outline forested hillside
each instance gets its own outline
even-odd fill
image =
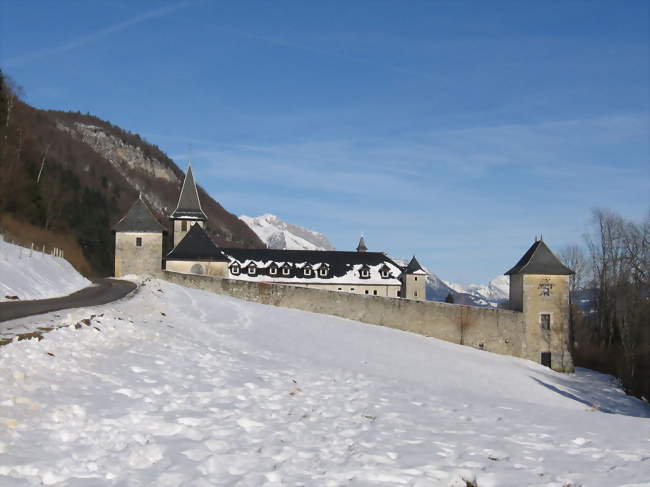
[[[4,76],[0,72],[0,228],[18,240],[29,241],[57,240],[59,248],[67,249],[74,265],[85,274],[107,275],[112,272],[113,252],[113,239],[110,228],[125,212],[140,192],[162,222],[171,230],[167,216],[175,208],[184,172],[157,147],[148,143],[140,137],[89,114],[41,110],[24,103]],[[199,188],[203,208],[208,218],[209,231],[218,244],[242,247],[264,247],[263,243],[247,226]]]

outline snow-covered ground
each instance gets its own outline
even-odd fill
[[[0,348],[0,486],[43,485],[91,486],[104,485],[211,486],[466,486],[468,480],[480,486],[647,486],[650,479],[650,407],[622,393],[609,377],[585,370],[567,376],[523,360],[489,353],[399,331],[328,316],[260,305],[150,280],[132,297],[110,305],[15,320],[11,327],[27,329],[78,324],[46,333],[43,340],[15,341]]]
[[[20,300],[43,299],[67,295],[83,288],[90,286],[92,283],[77,272],[69,262],[65,259],[25,248],[6,242],[0,234],[0,301],[8,301],[7,296],[17,296]]]

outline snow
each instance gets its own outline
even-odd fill
[[[650,407],[622,393],[610,377],[583,369],[572,375],[559,374],[532,362],[464,347],[413,334],[334,317],[260,305],[149,279],[130,299],[98,307],[10,321],[15,328],[66,326],[45,334],[43,340],[14,341],[0,349],[0,484],[4,486],[32,485],[281,486],[466,486],[465,479],[481,486],[577,486],[646,485],[650,476]]]
[[[68,261],[64,259],[9,243],[0,236],[0,301],[8,301],[7,296],[17,296],[21,300],[43,299],[67,295],[93,284],[77,272]]]
[[[276,216],[271,214],[266,214],[256,217],[240,216],[240,219],[246,223],[268,247],[273,249],[296,250],[335,250],[325,235],[299,226],[290,224],[283,221]]]
[[[490,281],[487,285],[475,284],[471,284],[466,287],[452,282],[444,281],[444,284],[458,293],[464,293],[472,296],[487,303],[491,306],[496,307],[498,303],[508,299],[509,297],[509,277],[505,275],[500,275]]]
[[[240,265],[241,273],[236,275],[231,275],[231,279],[259,282],[271,282],[281,284],[325,284],[332,285],[343,284],[348,285],[352,284],[361,285],[389,285],[398,286],[402,284],[399,278],[402,272],[400,268],[388,261],[383,262],[377,265],[367,266],[369,273],[369,278],[360,278],[362,264],[350,265],[348,271],[343,275],[332,278],[320,277],[318,271],[324,263],[317,263],[312,265],[314,277],[308,278],[296,276],[283,276],[279,268],[277,276],[273,276],[261,274],[249,275],[246,270],[247,266],[254,264],[257,269],[264,269],[274,262],[279,267],[283,266],[283,262],[253,260],[249,259],[241,262],[227,255],[229,259],[229,266],[235,262]],[[382,277],[381,270],[385,265],[390,271],[387,278]],[[297,269],[301,269],[306,266],[308,262],[300,262],[294,264]]]

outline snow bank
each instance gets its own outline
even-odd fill
[[[12,322],[12,326],[46,327],[79,324],[48,333],[43,340],[14,342],[0,349],[0,485],[34,485],[283,486],[466,486],[464,479],[481,486],[604,486],[645,483],[650,477],[650,411],[647,405],[624,395],[608,376],[582,370],[574,375],[561,375],[537,364],[390,329],[327,316],[260,305],[151,280],[131,299],[91,309],[72,310],[65,318],[52,314]]]
[[[17,296],[22,300],[42,299],[67,295],[92,284],[89,280],[80,275],[66,259],[24,248],[7,242],[0,235],[0,301],[8,301],[7,296]]]

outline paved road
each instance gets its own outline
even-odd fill
[[[92,281],[97,285],[86,288],[64,297],[29,301],[0,302],[0,322],[28,316],[35,315],[70,308],[84,307],[105,304],[119,299],[125,296],[136,288],[136,284],[128,281],[112,279],[99,279]]]

